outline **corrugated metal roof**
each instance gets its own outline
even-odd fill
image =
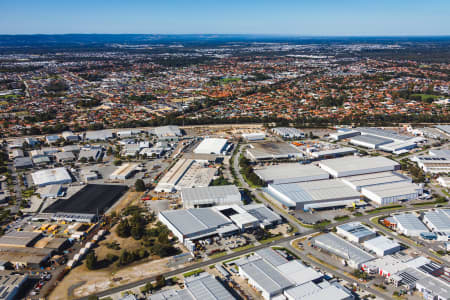
[[[361,142],[371,144],[376,146],[393,142],[393,140],[391,139],[384,138],[371,135],[361,135],[353,137],[349,140],[352,142]]]
[[[208,187],[188,188],[181,190],[181,195],[184,202],[205,200],[216,199],[226,199],[236,195],[240,197],[240,193],[238,189],[235,185],[226,185],[224,186],[212,186]]]
[[[273,165],[262,169],[256,169],[255,173],[265,181],[270,181],[278,179],[299,178],[303,177],[308,178],[314,176],[324,177],[320,179],[325,179],[329,176],[327,172],[320,168],[314,165],[302,165],[298,163],[290,163],[286,164]]]
[[[269,294],[276,294],[289,287],[293,285],[290,281],[281,274],[277,269],[267,262],[262,259],[258,259],[242,265],[240,267],[247,275],[261,287],[265,289]]]
[[[190,277],[185,279],[185,284],[186,288],[191,296],[195,299],[200,300],[233,300],[235,299],[227,289],[221,284],[213,276],[206,273],[204,273],[194,277]]]

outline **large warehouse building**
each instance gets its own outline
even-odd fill
[[[377,256],[382,257],[386,255],[393,254],[401,250],[401,246],[398,243],[383,236],[378,236],[378,237],[365,241],[363,244],[366,249],[375,253]]]
[[[199,154],[218,154],[216,155],[226,154],[229,149],[231,146],[231,144],[229,144],[227,139],[217,138],[205,138],[197,147],[193,152]]]
[[[346,184],[357,191],[361,191],[361,188],[392,183],[401,182],[412,182],[412,179],[410,178],[395,172],[380,172],[374,173],[369,174],[359,175],[344,177],[340,180]]]
[[[326,171],[314,165],[304,165],[297,163],[289,163],[285,164],[274,165],[261,169],[257,169],[254,171],[264,182],[273,184],[277,184],[299,182],[319,180],[328,179],[329,175]]]
[[[342,177],[366,174],[371,173],[381,172],[388,171],[393,171],[399,169],[400,165],[396,162],[387,158],[380,156],[375,157],[346,157],[334,159],[330,159],[319,162],[319,166],[328,172],[334,177]]]
[[[287,208],[297,210],[302,209],[305,211],[312,209],[318,209],[332,207],[350,206],[360,202],[360,194],[337,179],[330,180],[320,180],[316,181],[281,184],[269,184],[267,191],[274,199]]]
[[[48,185],[55,184],[67,184],[72,182],[72,180],[71,176],[68,171],[63,167],[59,167],[61,168],[58,168],[42,170],[37,171],[31,174],[34,184],[41,187]]]
[[[213,206],[218,205],[234,205],[232,204],[241,205],[241,195],[238,189],[235,185],[227,185],[225,186],[214,186],[206,187],[190,188],[186,188],[181,190],[181,196],[184,208],[196,208]]]
[[[366,197],[377,204],[382,205],[390,204],[402,201],[417,200],[424,190],[421,187],[413,183],[402,181],[404,182],[400,182],[390,183],[379,185],[369,186],[361,188],[361,193]]]
[[[351,144],[371,149],[377,149],[382,145],[386,144],[391,143],[394,141],[392,140],[375,136],[371,135],[359,135],[354,137],[353,136],[350,140]]]

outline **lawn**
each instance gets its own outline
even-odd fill
[[[415,97],[421,97],[422,102],[423,100],[431,97],[432,98],[437,99],[441,97],[441,96],[429,94],[413,94],[410,96]]]
[[[207,257],[210,259],[213,259],[221,257],[226,255],[227,253],[226,251],[222,251],[222,252],[215,253]]]
[[[375,214],[375,213],[399,209],[404,207],[401,205],[389,205],[391,206],[387,206],[381,207],[366,211],[366,213],[371,214]]]
[[[204,272],[204,270],[200,268],[198,269],[197,269],[187,272],[183,274],[184,277],[188,277],[199,274],[203,272]]]
[[[253,244],[250,244],[236,248],[232,249],[233,252],[237,252],[246,250],[254,247],[254,245]]]
[[[280,235],[277,235],[266,239],[260,240],[258,241],[262,244],[265,244],[270,243],[277,240],[281,239],[284,236]]]

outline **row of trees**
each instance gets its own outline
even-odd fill
[[[253,168],[250,163],[250,162],[246,157],[242,156],[241,155],[239,162],[242,174],[245,178],[248,181],[252,184],[256,186],[262,186],[264,185],[264,181],[259,178],[254,172]]]

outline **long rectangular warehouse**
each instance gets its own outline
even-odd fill
[[[409,182],[396,182],[394,183],[386,184],[363,187],[360,192],[366,197],[372,201],[376,202],[377,204],[384,205],[394,203],[401,201],[406,201],[418,199],[418,197],[422,194],[423,190],[420,186]]]
[[[187,188],[181,190],[181,196],[184,208],[190,208],[205,207],[217,205],[224,205],[241,204],[241,195],[238,189],[235,185],[228,185],[224,186],[213,186],[209,187]]]
[[[398,182],[412,182],[412,179],[403,175],[393,172],[378,172],[380,173],[375,173],[345,177],[340,180],[346,184],[357,191],[361,191],[361,188],[366,187],[379,185]]]
[[[335,179],[330,180],[324,180],[305,182],[282,184],[270,184],[268,187],[268,192],[271,195],[284,206],[288,207],[290,209],[302,209],[306,211],[313,209],[318,209],[327,207],[350,206],[360,201],[360,194],[339,180]]]
[[[325,171],[317,166],[311,165],[302,165],[298,163],[283,164],[274,165],[267,167],[263,169],[257,169],[254,171],[264,182],[268,183],[277,184],[299,182],[318,180],[329,179],[329,174]]]
[[[375,157],[346,157],[334,159],[330,159],[319,162],[319,166],[328,172],[334,177],[342,177],[366,174],[371,173],[381,172],[388,171],[393,171],[399,169],[400,165],[396,162],[387,158],[380,156]]]
[[[353,137],[350,139],[350,143],[354,145],[360,146],[371,149],[377,149],[382,145],[386,144],[391,143],[394,141],[392,140],[375,136],[371,135],[360,135],[358,136]]]

